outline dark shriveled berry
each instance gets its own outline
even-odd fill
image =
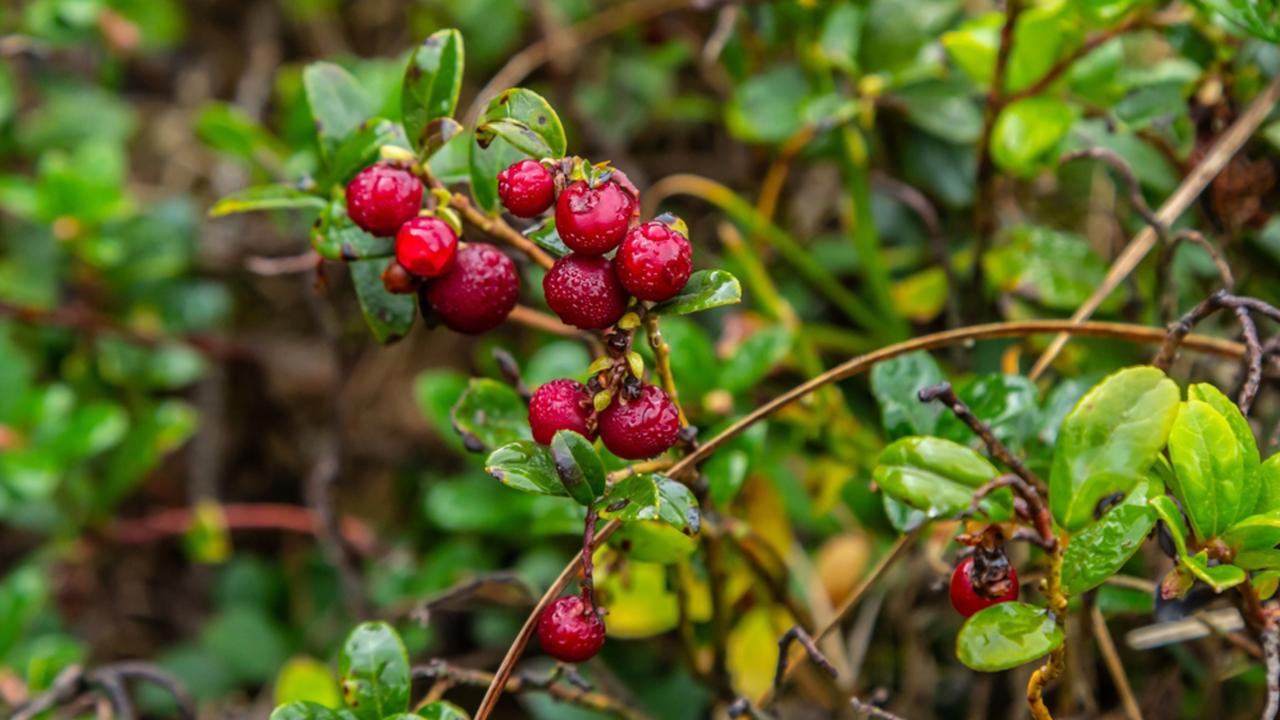
[[[587,661],[596,655],[604,644],[606,634],[605,625],[595,608],[580,596],[565,596],[557,599],[547,606],[539,620],[537,630],[539,641],[544,651],[557,660],[568,663],[579,663]]]
[[[534,393],[530,402],[528,417],[534,440],[545,445],[549,444],[558,430],[572,430],[594,442],[596,434],[592,421],[592,397],[586,386],[572,379],[562,378],[541,385]]]
[[[420,211],[424,188],[422,183],[416,176],[405,170],[388,164],[376,164],[365,168],[351,180],[346,189],[346,202],[348,214],[354,223],[371,234],[386,237],[394,236],[403,224],[416,216]]]
[[[623,459],[636,460],[651,458],[664,452],[674,445],[680,433],[680,421],[677,409],[665,392],[659,387],[652,385],[644,385],[636,398],[617,397],[599,416],[598,431],[605,446],[614,454]]]
[[[623,238],[636,211],[636,197],[611,179],[593,188],[584,181],[575,181],[562,191],[557,201],[555,218],[557,231],[564,242],[571,250],[583,255],[595,256],[602,255],[616,248]]]
[[[988,597],[978,591],[974,584],[973,564],[975,559],[971,556],[963,559],[955,568],[951,578],[949,591],[951,603],[957,612],[966,617],[971,616],[981,610],[999,603],[1017,600],[1019,593],[1019,589],[1016,571],[1012,567],[1008,568],[1008,586],[1002,594],[994,597]]]
[[[425,286],[425,295],[434,312],[446,326],[458,332],[476,334],[492,329],[503,322],[517,303],[519,292],[519,279],[514,263],[495,246],[481,243],[470,243],[457,252],[454,268]]]
[[[658,302],[669,299],[679,293],[684,287],[692,273],[691,246],[683,234],[660,222],[647,222],[633,229],[627,234],[615,259],[615,264],[621,283],[631,294],[643,300]]]
[[[602,329],[614,324],[625,314],[628,297],[613,269],[613,263],[609,259],[572,254],[558,259],[544,277],[543,287],[547,303],[563,322],[584,330]]]
[[[441,276],[453,267],[458,244],[458,237],[452,227],[439,218],[418,216],[403,224],[396,235],[395,252],[398,263],[417,277],[430,278]]]
[[[421,284],[421,279],[415,276],[401,266],[399,262],[392,260],[382,273],[381,278],[385,289],[391,294],[409,294],[417,292]]]
[[[554,179],[550,171],[537,161],[526,159],[512,164],[497,175],[499,196],[504,207],[515,216],[526,218],[535,217],[546,211],[554,201]]]

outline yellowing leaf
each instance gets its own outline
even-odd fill
[[[942,268],[934,266],[895,282],[890,292],[895,307],[911,321],[923,323],[934,319],[942,312],[948,292],[948,286],[945,273]]]
[[[331,708],[338,707],[341,703],[340,692],[332,671],[327,664],[309,656],[298,656],[291,659],[282,667],[276,680],[274,694],[276,706],[302,701],[307,701]]]
[[[608,635],[615,638],[630,639],[648,638],[670,631],[679,623],[679,609],[677,597],[667,586],[665,566],[655,564],[629,561],[613,572],[609,572],[611,551],[600,553],[596,574],[596,589],[601,604],[607,613],[605,620]]]

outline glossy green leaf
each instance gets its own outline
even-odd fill
[[[524,235],[555,258],[563,257],[569,254],[570,250],[560,237],[556,229],[554,216],[550,216],[542,222],[525,231]]]
[[[589,506],[605,491],[606,475],[603,463],[592,444],[583,436],[571,430],[559,430],[555,434],[549,447],[560,479],[568,494],[584,506]]]
[[[275,682],[274,697],[276,705],[284,705],[297,702],[313,702],[326,707],[335,707],[341,703],[341,693],[329,665],[311,657],[299,656],[291,659],[281,668]]]
[[[1159,520],[1163,522],[1175,546],[1177,553],[1180,558],[1188,556],[1186,539],[1187,531],[1186,524],[1183,514],[1173,499],[1166,495],[1159,495],[1150,499],[1149,504]]]
[[[1058,524],[1073,533],[1091,522],[1096,504],[1108,495],[1129,492],[1149,469],[1164,446],[1178,409],[1179,388],[1159,370],[1148,366],[1139,366],[1122,370],[1110,375],[1084,395],[1064,420],[1059,430],[1050,479],[1050,509]]]
[[[215,218],[238,213],[284,209],[302,209],[317,210],[326,206],[324,198],[297,189],[288,185],[276,184],[270,185],[253,186],[233,193],[218,200],[209,211],[209,216]]]
[[[1057,156],[1057,147],[1066,136],[1076,118],[1076,111],[1064,101],[1053,97],[1038,96],[1017,101],[1005,107],[998,116],[992,132],[991,156],[999,167],[1019,175],[1029,175]]]
[[[684,288],[675,296],[654,306],[652,312],[669,315],[683,315],[740,302],[742,297],[740,281],[730,273],[723,270],[701,270],[693,273]]]
[[[329,260],[346,262],[377,258],[391,258],[394,254],[394,238],[374,236],[359,227],[349,218],[344,201],[336,199],[327,204],[321,212],[311,231],[311,244],[318,254]]]
[[[371,259],[349,262],[349,266],[352,280],[365,321],[378,342],[384,344],[395,342],[407,335],[412,326],[417,310],[414,295],[392,294],[385,289],[381,276],[387,265],[387,259]]]
[[[1280,550],[1271,547],[1263,549],[1241,551],[1236,554],[1231,563],[1247,571],[1251,571],[1263,569],[1280,569]]]
[[[566,494],[566,490],[558,475],[554,461],[548,448],[530,440],[519,440],[504,445],[493,451],[486,460],[486,472],[512,488],[532,493],[562,496]]]
[[[484,377],[470,380],[466,391],[454,406],[451,412],[453,427],[463,438],[468,447],[476,451],[495,448],[519,440],[527,440],[532,437],[528,421],[528,411],[523,399],[510,385]]]
[[[644,520],[661,520],[679,529],[689,528],[694,531],[700,522],[696,501],[686,486],[657,474],[640,474],[624,478],[609,488],[601,502],[601,518],[627,521]]]
[[[873,474],[874,481],[885,493],[897,500],[922,511],[930,518],[953,516],[970,508],[974,490],[1000,475],[997,468],[972,449],[945,439],[933,437],[906,437],[892,443],[882,451]],[[991,493],[982,503],[982,508],[994,519],[1007,518],[1011,500],[1008,488]]]
[[[1042,657],[1060,646],[1064,640],[1064,633],[1047,610],[1022,602],[1005,602],[983,609],[969,618],[959,632],[956,639],[957,658],[971,669],[984,672],[996,672],[1011,669]]]
[[[429,144],[428,137],[433,120],[450,117],[455,113],[463,78],[465,52],[462,35],[456,29],[443,29],[432,34],[416,47],[410,56],[404,75],[401,96],[402,117],[405,130],[415,150],[421,153]]]
[[[938,403],[922,403],[917,396],[920,390],[945,380],[943,373],[931,354],[918,350],[878,364],[871,371],[870,380],[872,392],[880,406],[883,427],[891,440],[911,435],[928,435],[935,431],[942,408]]]
[[[1196,536],[1202,541],[1215,537],[1233,523],[1239,510],[1244,483],[1244,463],[1239,446],[1226,419],[1209,404],[1198,400],[1190,400],[1182,404],[1168,439],[1169,453],[1175,473],[1175,480],[1171,489],[1186,511]]]
[[[1090,245],[1088,239],[1080,235],[1039,226],[1022,225],[1010,228],[1008,242],[992,249],[983,257],[983,265],[988,282],[1000,291],[1015,294],[1019,297],[1050,309],[1065,311],[1073,310],[1085,301],[1102,281],[1108,270],[1108,264]],[[1122,299],[1118,294],[1101,305],[1104,312],[1117,309]]]
[[[345,709],[333,709],[311,701],[296,701],[278,707],[270,714],[270,720],[358,720],[365,720],[365,716],[358,716]]]
[[[777,65],[739,84],[725,107],[725,123],[730,133],[744,142],[773,143],[781,142],[800,129],[802,122],[802,106],[809,92],[807,79],[801,69],[794,65]]]
[[[384,622],[366,622],[356,627],[346,639],[339,656],[339,674],[343,696],[347,706],[360,720],[380,720],[388,715],[408,711],[411,685],[408,655],[400,636],[391,626]]]
[[[1145,542],[1156,521],[1156,514],[1149,504],[1150,483],[1144,481],[1135,487],[1124,501],[1108,510],[1103,517],[1071,536],[1063,556],[1062,581],[1067,595],[1076,595],[1096,587],[1120,570]]]
[[[954,64],[979,86],[989,86],[993,78],[995,62],[1000,40],[999,36],[1001,28],[1004,24],[1004,14],[999,12],[990,12],[968,20],[955,29],[941,35],[941,44]]]
[[[978,418],[989,425],[996,437],[1016,454],[1020,454],[1032,437],[1040,421],[1039,392],[1034,383],[1022,375],[990,374],[977,377],[956,390],[958,396]],[[978,448],[982,441],[960,420],[952,413],[947,412],[939,417],[935,432],[939,436]]]
[[[386,146],[410,149],[403,129],[399,124],[383,118],[370,118],[359,125],[336,145],[324,176],[323,185],[336,184],[345,186],[357,172],[379,160],[381,148]]]
[[[1237,552],[1275,548],[1280,542],[1280,509],[1247,517],[1239,521],[1220,534],[1220,539]]]
[[[671,564],[688,558],[697,548],[698,540],[683,531],[661,520],[627,522],[610,537],[609,544],[616,547],[625,547],[628,557],[641,562],[661,564]]]
[[[342,67],[329,62],[315,62],[303,69],[303,84],[322,153],[328,158],[342,141],[372,114],[370,101],[356,79]]]
[[[490,143],[487,148],[475,141],[474,134],[469,134],[462,141],[468,145],[468,171],[473,198],[478,206],[487,212],[493,213],[498,209],[497,174],[513,163],[525,158],[525,154],[508,142]]]
[[[564,157],[567,145],[564,129],[556,112],[544,98],[533,91],[522,88],[512,88],[502,93],[489,102],[476,130],[477,141],[486,147],[497,137],[501,137],[520,151],[535,158],[549,157],[555,159]]]
[[[1258,504],[1258,499],[1261,493],[1261,480],[1259,476],[1261,461],[1256,439],[1247,419],[1240,411],[1237,405],[1214,386],[1206,383],[1192,384],[1188,389],[1188,400],[1198,400],[1211,405],[1227,422],[1236,441],[1243,465],[1241,496],[1234,522],[1253,515]]]
[[[469,720],[470,716],[463,710],[456,705],[447,701],[435,701],[419,709],[416,714],[410,717],[428,720]]]
[[[1259,497],[1254,511],[1261,513],[1280,509],[1280,453],[1270,456],[1259,468],[1258,473]]]
[[[1239,567],[1229,564],[1209,565],[1206,551],[1202,551],[1195,555],[1182,559],[1182,566],[1189,570],[1191,574],[1214,589],[1218,593],[1242,583],[1246,580],[1246,573]]]

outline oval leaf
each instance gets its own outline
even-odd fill
[[[970,508],[974,490],[999,475],[997,468],[972,449],[949,440],[933,437],[907,437],[894,442],[883,450],[873,476],[876,483],[885,493],[899,501],[924,512],[931,518],[954,516]],[[1011,500],[1009,489],[1000,489],[983,500],[983,509],[995,519],[1007,517]]]
[[[317,210],[327,205],[323,198],[284,184],[275,184],[249,187],[224,197],[217,201],[209,211],[209,217],[215,218],[238,213],[284,209],[310,209]]]
[[[310,701],[296,701],[278,707],[270,714],[270,720],[353,720],[357,717],[345,709],[335,710]]]
[[[972,669],[985,672],[996,672],[1011,669],[1042,657],[1060,646],[1064,639],[1063,632],[1046,609],[1020,602],[1006,602],[991,606],[971,616],[961,629],[956,640],[957,656],[961,662]]]
[[[1056,156],[1056,147],[1066,136],[1076,118],[1076,111],[1062,99],[1046,96],[1037,96],[1013,102],[1001,111],[992,130],[991,155],[997,165],[1016,174],[1029,175],[1050,158]]]
[[[729,272],[721,270],[701,270],[693,273],[679,294],[653,307],[652,312],[669,315],[684,315],[730,304],[741,302],[742,292],[739,280]]]
[[[1227,422],[1235,438],[1243,463],[1243,483],[1238,511],[1234,520],[1238,521],[1254,514],[1257,510],[1258,500],[1261,493],[1261,481],[1259,474],[1261,461],[1257,441],[1248,422],[1235,403],[1214,386],[1206,383],[1193,384],[1188,389],[1188,400],[1199,400],[1212,406]]]
[[[316,62],[308,65],[303,71],[303,83],[322,154],[327,160],[342,141],[372,114],[368,98],[354,77],[342,67],[329,62]]]
[[[379,343],[388,344],[403,338],[410,330],[416,314],[416,303],[413,295],[391,294],[386,289],[380,277],[388,262],[382,259],[373,259],[349,262],[351,276],[366,323]]]
[[[401,100],[403,124],[414,149],[423,155],[430,155],[432,121],[453,116],[456,109],[463,78],[465,52],[462,35],[455,29],[445,29],[436,32],[426,38],[411,54],[404,76]]]
[[[688,558],[697,549],[697,540],[664,522],[656,521],[635,521],[626,523],[609,538],[609,545],[616,547],[625,547],[627,556],[637,561],[661,564],[672,564]]]
[[[391,626],[383,622],[368,622],[357,626],[346,639],[339,658],[339,673],[344,700],[354,715],[362,720],[379,720],[390,715],[408,711],[411,680],[407,652],[398,634]]]
[[[1207,552],[1202,551],[1196,555],[1182,559],[1181,563],[1193,576],[1212,587],[1216,592],[1220,593],[1245,581],[1246,573],[1239,567],[1229,564],[1209,565]]]
[[[564,157],[567,146],[564,130],[558,115],[548,102],[535,92],[522,88],[511,88],[491,100],[481,118],[476,131],[477,142],[487,147],[495,137],[501,137],[522,152],[536,158],[548,157],[558,159]]]
[[[553,437],[550,449],[558,475],[567,493],[582,505],[589,506],[605,491],[606,477],[604,466],[593,445],[581,435],[571,430],[559,430]]]
[[[1134,489],[1122,503],[1112,508],[1099,520],[1072,536],[1063,557],[1062,581],[1067,594],[1075,595],[1096,587],[1120,570],[1144,543],[1156,521],[1156,513],[1148,504],[1149,483],[1142,483]]]
[[[447,701],[435,701],[419,709],[416,714],[407,717],[414,718],[422,718],[426,720],[469,720],[470,716],[463,710],[457,706]]]
[[[1221,534],[1221,538],[1228,546],[1239,552],[1275,548],[1280,542],[1280,511],[1273,511],[1245,518]]]
[[[549,495],[565,496],[566,490],[560,479],[550,452],[547,448],[530,440],[520,440],[502,446],[490,454],[486,462],[486,471],[506,485],[525,492]]]
[[[1178,409],[1180,393],[1176,385],[1155,367],[1141,366],[1122,370],[1107,377],[1083,396],[1064,420],[1058,433],[1050,479],[1050,508],[1056,521],[1068,531],[1076,531],[1091,522],[1098,502],[1112,493],[1129,493],[1153,464],[1157,455],[1164,446]]]
[[[1169,453],[1174,470],[1174,480],[1171,489],[1186,510],[1196,536],[1203,541],[1215,537],[1234,522],[1241,502],[1244,482],[1244,461],[1229,422],[1208,403],[1193,400],[1182,403],[1168,439]]]
[[[688,488],[673,480],[655,474],[639,474],[623,479],[609,488],[601,502],[601,517],[626,521],[647,520],[661,520],[679,529],[687,528],[696,533],[699,519],[696,501]]]
[[[518,440],[526,440],[531,438],[528,420],[528,410],[519,394],[507,384],[486,378],[475,378],[470,381],[466,390],[453,407],[451,417],[454,428],[462,437],[468,448],[477,452],[487,449],[496,448]]]
[[[390,146],[409,149],[409,144],[400,125],[384,118],[372,118],[363,122],[336,145],[323,180],[320,184],[327,187],[332,184],[346,185],[357,172],[378,160],[382,146]]]
[[[569,254],[570,250],[560,237],[556,229],[554,216],[551,216],[541,223],[532,227],[524,232],[525,236],[556,258],[564,257]]]
[[[1280,509],[1280,454],[1275,454],[1268,458],[1259,468],[1258,474],[1259,494],[1255,512],[1261,513]]]
[[[937,363],[930,354],[924,351],[916,351],[878,364],[871,370],[870,381],[872,392],[880,407],[883,427],[891,439],[915,435],[931,435],[939,422],[942,406],[937,403],[921,403],[918,397],[919,390],[938,383],[946,379]]]

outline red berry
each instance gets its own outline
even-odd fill
[[[615,274],[611,260],[599,257],[588,257],[572,254],[558,259],[544,277],[543,286],[546,300],[551,309],[566,323],[585,330],[603,329],[617,322],[626,311],[628,296]]]
[[[498,192],[502,203],[507,210],[518,217],[529,218],[539,215],[548,209],[554,201],[554,180],[552,174],[541,163],[527,158],[513,164],[498,174]]]
[[[660,222],[647,222],[633,229],[627,234],[615,259],[615,263],[620,281],[631,294],[641,299],[655,302],[669,299],[683,289],[692,272],[691,246],[683,234]]]
[[[423,185],[419,179],[406,170],[386,164],[374,164],[360,171],[347,185],[346,196],[348,215],[360,227],[371,234],[387,237],[394,236],[403,224],[416,216],[421,208]]]
[[[453,269],[428,284],[425,290],[427,300],[446,326],[456,331],[469,334],[478,334],[491,329],[502,323],[516,305],[519,292],[519,279],[514,263],[493,245],[471,242],[457,252]]]
[[[453,268],[459,238],[452,227],[437,217],[417,216],[402,225],[396,235],[395,252],[399,264],[416,276],[425,278],[438,277]]]
[[[595,608],[580,596],[565,596],[557,599],[547,606],[539,620],[537,631],[540,643],[544,651],[557,660],[568,663],[582,663],[595,656],[604,644],[606,632],[604,623]]]
[[[632,217],[636,211],[636,197],[611,179],[594,188],[583,181],[576,181],[564,189],[558,198],[555,217],[557,230],[561,238],[569,248],[580,254],[594,256],[602,255],[617,247],[625,235]]]
[[[674,404],[662,389],[653,385],[643,385],[639,397],[633,399],[617,398],[599,416],[599,434],[605,445],[612,453],[623,459],[638,460],[653,457],[667,451],[676,441],[680,431],[679,414]]]
[[[385,289],[391,294],[408,294],[417,292],[421,284],[421,279],[410,273],[396,261],[392,260],[382,273],[381,278]]]
[[[596,431],[591,426],[592,397],[585,385],[571,379],[562,378],[540,385],[531,398],[528,416],[533,436],[537,443],[548,445],[558,430],[572,430],[591,440],[596,439]]]
[[[969,617],[981,610],[996,604],[1016,600],[1019,595],[1019,589],[1016,571],[1012,567],[1008,568],[1009,589],[996,598],[989,598],[979,593],[973,584],[972,570],[973,556],[963,559],[954,569],[950,583],[950,600],[956,611],[965,617]]]

